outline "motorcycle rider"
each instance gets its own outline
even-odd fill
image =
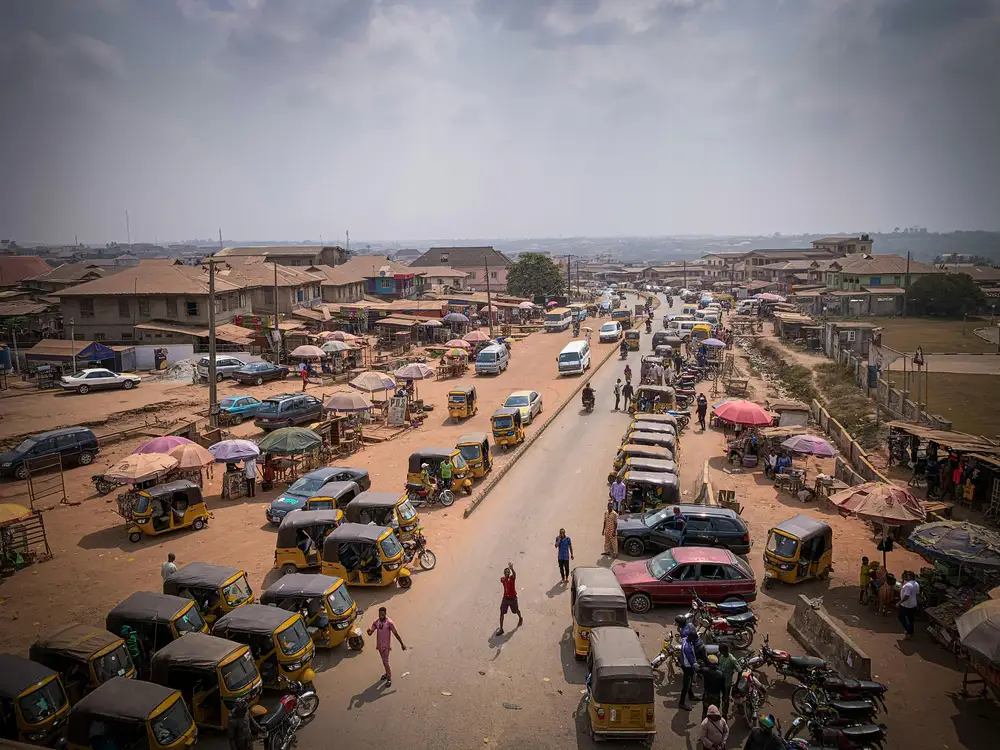
[[[743,750],[785,750],[786,744],[775,729],[775,721],[773,715],[760,715],[758,725],[749,733]]]
[[[582,392],[582,399],[584,404],[589,403],[596,403],[595,391],[591,388],[591,384],[588,380]]]
[[[627,342],[623,339],[620,344],[620,355],[622,359],[627,358],[628,354],[628,346]]]
[[[434,492],[436,485],[435,478],[432,477],[429,470],[429,465],[426,463],[421,463],[421,469],[420,482],[424,487],[429,496]]]
[[[652,322],[651,318],[647,318],[645,324],[646,332],[647,334],[652,332]]]
[[[254,735],[260,729],[255,719],[250,713],[246,699],[240,698],[235,703],[230,713],[227,734],[230,750],[252,750],[254,741]]]

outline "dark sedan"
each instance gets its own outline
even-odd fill
[[[247,365],[234,371],[232,374],[233,379],[238,382],[243,384],[260,385],[267,381],[284,379],[289,375],[289,370],[287,367],[266,362],[255,362]]]
[[[736,554],[748,554],[751,548],[751,540],[748,527],[740,516],[730,509],[691,504],[679,506],[687,524],[683,546],[724,547]],[[628,555],[636,557],[648,552],[655,552],[680,546],[681,535],[675,524],[672,505],[643,514],[633,514],[622,516],[618,521],[617,533],[620,547]]]
[[[367,470],[350,467],[329,466],[317,469],[304,475],[273,501],[265,511],[266,519],[277,526],[287,513],[302,508],[310,497],[322,496],[324,486],[334,483],[355,482],[363,492],[371,488],[371,481]]]

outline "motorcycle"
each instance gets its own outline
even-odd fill
[[[691,419],[690,411],[670,410],[667,413],[674,417],[677,421],[678,429],[683,430],[689,423]]]
[[[888,713],[884,698],[888,686],[880,682],[868,680],[858,680],[851,678],[844,678],[831,672],[818,671],[813,676],[813,683],[809,688],[825,702],[838,701],[875,701]],[[800,687],[793,694],[793,704],[798,696],[799,700],[803,699],[799,691],[804,689]]]
[[[572,334],[574,338],[578,338],[580,334],[581,327],[579,323],[574,323],[573,328],[573,332]]]
[[[773,649],[769,646],[769,638],[766,634],[760,653],[764,665],[773,666],[782,677],[790,677],[807,684],[814,675],[827,671],[832,671],[827,662],[820,658],[808,656],[794,656],[785,651]]]
[[[647,334],[653,333],[652,332],[652,323],[651,319],[647,319],[645,325],[645,329]]]
[[[628,351],[627,344],[623,344],[620,348],[620,359],[625,361],[628,357]]]
[[[431,506],[439,503],[445,507],[451,506],[454,502],[455,498],[453,492],[438,485],[431,491],[421,483],[407,483],[406,488],[409,501],[415,506]]]
[[[312,686],[298,681],[285,680],[284,683],[287,693],[281,700],[286,709],[303,721],[311,719],[319,707],[319,698]]]
[[[866,724],[855,726],[831,726],[815,716],[806,717],[800,716],[794,719],[791,726],[784,736],[786,741],[793,740],[804,728],[808,733],[810,746],[841,750],[869,750],[874,747],[881,748],[888,728],[883,724]]]
[[[742,715],[751,728],[757,725],[759,711],[767,700],[767,694],[764,686],[754,673],[755,668],[761,664],[760,656],[748,656],[740,660],[740,666],[730,694],[730,700],[735,714]]]
[[[426,539],[422,533],[421,529],[417,529],[410,540],[402,542],[406,564],[409,564],[415,557],[423,570],[432,570],[436,565],[436,555],[426,547]]]
[[[677,633],[670,632],[664,640],[660,651],[650,662],[651,668],[655,671],[665,664],[667,681],[672,681],[680,670],[681,646],[680,638]],[[700,666],[706,664],[709,655],[719,656],[719,645],[703,645],[696,650],[696,658]],[[700,684],[701,676],[700,672],[696,670],[693,685],[698,693],[697,685]]]
[[[694,623],[704,637],[716,644],[727,644],[736,649],[742,650],[748,648],[752,642],[755,634],[756,616],[750,611],[727,617],[716,617],[694,610],[685,615],[688,620]]]
[[[591,395],[582,395],[582,404],[585,410],[589,413],[593,411],[595,404],[595,396]]]
[[[113,480],[107,479],[104,474],[96,474],[91,476],[91,480],[95,486],[95,490],[101,495],[104,496],[110,493],[117,487],[123,486],[123,483]]]
[[[879,713],[879,709],[874,700],[864,700],[844,701],[834,700],[826,702],[819,696],[814,696],[816,702],[808,701],[801,705],[793,704],[798,714],[808,717],[815,717],[824,724],[830,726],[853,726],[865,724],[872,724]]]

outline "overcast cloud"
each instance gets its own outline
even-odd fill
[[[210,237],[220,225],[229,237],[289,239],[352,237],[377,238],[497,237],[872,230],[917,224],[935,229],[1000,227],[1000,0],[5,0],[0,8],[0,90],[5,92],[0,161],[4,166],[0,235],[20,240],[100,242],[125,239],[124,210],[130,213],[134,241]]]

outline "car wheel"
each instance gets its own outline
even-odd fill
[[[412,578],[409,576],[404,576],[397,579],[399,587],[405,589],[409,589],[412,585]]]
[[[254,384],[258,386],[262,385],[264,381],[262,377],[261,376],[257,376],[254,381]]]
[[[647,594],[640,592],[631,595],[628,599],[628,604],[629,610],[637,614],[643,614],[649,611],[652,606],[651,598]]]
[[[638,557],[642,555],[645,549],[645,546],[642,540],[637,538],[628,538],[622,546],[624,552],[633,557]]]
[[[83,395],[89,392],[90,388],[86,385],[82,385],[78,386],[77,391],[79,394]]]
[[[85,466],[91,464],[93,460],[93,454],[87,451],[84,451],[79,454],[78,459],[79,465]]]
[[[724,598],[723,602],[742,602],[744,601],[743,597],[736,595],[732,595]]]
[[[217,382],[221,382],[225,376],[221,373],[217,373],[216,376],[216,380]]]
[[[230,423],[235,426],[241,424],[243,421],[243,416],[239,414],[235,414],[230,417]]]
[[[138,543],[142,538],[142,533],[138,531],[129,534],[128,538],[130,542],[134,543]]]
[[[203,518],[198,518],[193,521],[192,526],[193,530],[199,531],[205,528],[205,522]]]
[[[296,565],[291,563],[288,563],[283,566],[281,570],[283,575],[288,575],[293,574],[298,572],[298,569]]]
[[[125,380],[122,384],[123,389],[128,390],[132,389],[135,385],[134,381],[130,380]]]
[[[28,478],[28,472],[27,468],[23,463],[17,466],[14,472],[14,476],[18,479],[24,480]]]
[[[289,372],[285,371],[281,373],[279,377],[281,380],[285,380],[288,376]]]

